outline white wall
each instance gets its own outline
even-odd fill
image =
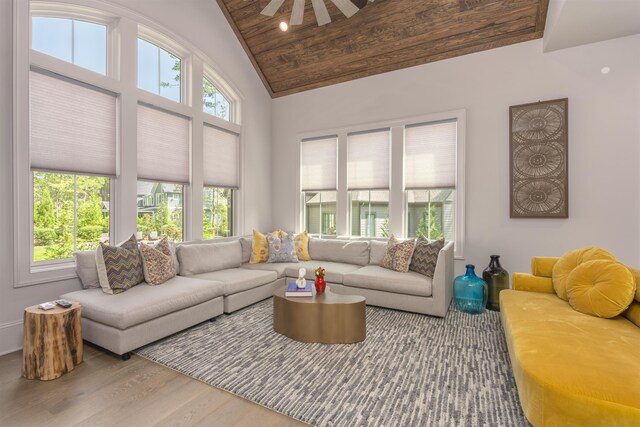
[[[217,68],[223,75],[228,76],[244,97],[242,120],[245,125],[243,139],[245,146],[243,193],[244,205],[243,233],[254,228],[267,229],[271,226],[270,209],[270,165],[266,160],[270,155],[271,113],[271,100],[238,41],[214,0],[138,0],[114,0],[109,3],[118,3],[153,20],[188,41],[214,61]],[[19,348],[22,340],[22,312],[24,307],[56,298],[61,294],[80,287],[78,280],[72,280],[19,288],[13,288],[13,278],[12,161],[12,0],[0,0],[0,95],[0,201],[0,266],[0,355]]]
[[[531,255],[559,256],[570,249],[588,245],[599,245],[613,251],[622,261],[636,266],[640,265],[640,202],[638,161],[640,156],[640,133],[638,124],[640,109],[640,35],[543,54],[541,40],[529,42],[371,77],[277,99],[273,103],[273,142],[272,161],[282,166],[273,169],[273,226],[291,230],[296,225],[295,206],[298,200],[294,183],[285,165],[297,163],[296,134],[459,109],[467,109],[466,168],[466,235],[465,260],[456,262],[456,274],[462,274],[464,262],[475,264],[477,273],[487,266],[490,254],[502,254],[502,264],[507,270],[528,272]],[[569,97],[569,219],[509,219],[509,106],[524,103]],[[606,65],[612,68],[611,74],[602,75],[599,70]]]

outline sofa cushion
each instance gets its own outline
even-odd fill
[[[163,239],[153,247],[141,242],[139,247],[143,262],[143,269],[145,282],[151,285],[157,285],[162,284],[176,275],[168,241]]]
[[[240,268],[252,270],[272,271],[276,273],[278,278],[285,277],[286,273],[286,269],[291,266],[299,269],[300,263],[264,263],[256,264],[244,263]]]
[[[309,253],[313,261],[327,261],[350,264],[361,265],[361,266],[369,264],[369,241],[355,241],[332,239],[325,239],[311,238],[309,242]]]
[[[401,242],[399,241],[392,235],[388,242],[385,254],[380,264],[381,267],[404,273],[408,272],[415,246],[415,240],[412,239]]]
[[[390,292],[417,296],[428,297],[432,295],[432,279],[416,272],[411,272],[403,273],[387,269],[380,266],[369,265],[344,275],[343,284],[348,286]]]
[[[298,262],[298,259],[295,244],[292,236],[277,234],[274,232],[267,235],[268,246],[269,254],[267,262],[270,263],[283,263]]]
[[[80,303],[82,307],[82,316],[97,322],[123,330],[128,328],[201,303],[211,300],[224,294],[224,284],[218,282],[194,279],[177,276],[160,285],[153,286],[143,283],[130,289],[126,292],[114,295],[108,295],[98,289],[90,289],[72,292],[62,295],[63,298]]]
[[[629,307],[622,315],[628,319],[640,328],[640,303],[633,301]]]
[[[96,251],[96,260],[98,275],[101,287],[104,292],[108,294],[119,294],[143,282],[144,278],[142,258],[138,248],[136,236],[132,235],[129,239],[118,246],[113,246],[100,243]]]
[[[238,238],[240,242],[242,249],[242,263],[247,263],[250,261],[251,253],[252,241],[251,237],[247,237],[246,236]]]
[[[553,286],[556,293],[562,300],[569,301],[566,290],[567,284],[567,278],[574,268],[581,264],[592,260],[605,259],[616,261],[616,258],[609,252],[603,249],[596,247],[586,247],[571,251],[561,257],[555,264],[552,271]]]
[[[636,283],[636,289],[635,298],[634,296],[635,301],[640,303],[640,270],[631,267],[627,267],[634,277],[634,279]]]
[[[369,265],[378,265],[381,263],[387,248],[387,241],[381,241],[372,240],[370,243],[370,254]]]
[[[627,309],[633,300],[636,289],[636,285],[633,275],[625,266],[615,261],[603,260],[595,260],[580,264],[572,271],[567,280],[567,293],[570,305],[579,312],[594,316],[605,318],[611,318],[617,316]]]
[[[306,272],[305,279],[315,281],[314,270],[320,266],[326,269],[325,281],[329,283],[333,283],[342,284],[344,274],[358,270],[361,266],[336,262],[318,261],[314,260],[289,265],[286,269],[286,277],[298,278],[298,273],[300,268],[305,268]]]
[[[100,288],[96,259],[96,251],[94,250],[80,251],[74,252],[74,254],[76,265],[76,273],[81,281],[83,288],[87,289],[94,288]]]
[[[197,274],[239,267],[242,263],[242,247],[238,240],[210,243],[180,245],[177,250],[180,266],[180,275],[185,276],[191,276]]]
[[[528,419],[534,425],[637,425],[640,420],[640,358],[636,356],[640,347],[640,330],[622,315],[609,320],[586,315],[573,310],[567,303],[554,294],[509,290],[502,290],[500,294],[500,314],[521,404]]]
[[[433,277],[439,254],[445,244],[445,240],[443,239],[431,242],[422,236],[417,239],[409,270],[414,271],[429,277]]]
[[[224,284],[224,295],[226,296],[252,289],[265,285],[277,280],[277,273],[273,271],[255,270],[237,268],[233,268],[195,275],[190,277],[199,279],[216,281]]]

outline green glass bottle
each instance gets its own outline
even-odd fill
[[[498,311],[500,310],[499,299],[499,293],[505,289],[509,289],[509,273],[501,267],[499,260],[500,256],[498,255],[490,255],[490,264],[483,272],[483,278],[488,286],[488,295],[487,308],[491,310]]]

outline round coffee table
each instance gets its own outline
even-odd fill
[[[366,338],[365,298],[361,296],[336,294],[331,292],[328,287],[323,294],[316,294],[312,297],[285,297],[286,288],[281,288],[274,293],[274,307],[273,326],[275,331],[292,339],[302,342],[311,343],[344,344],[360,342]]]

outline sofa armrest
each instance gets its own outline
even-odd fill
[[[547,277],[542,277],[524,273],[514,273],[512,277],[512,285],[514,290],[537,292],[544,293],[554,293],[553,283],[551,278]]]
[[[443,317],[447,314],[453,295],[454,252],[454,246],[453,242],[448,242],[439,252],[432,282],[432,297],[437,301],[436,304],[438,308],[436,315]]]
[[[555,257],[533,257],[531,261],[531,271],[534,276],[550,278],[552,277],[552,271],[559,258]]]

